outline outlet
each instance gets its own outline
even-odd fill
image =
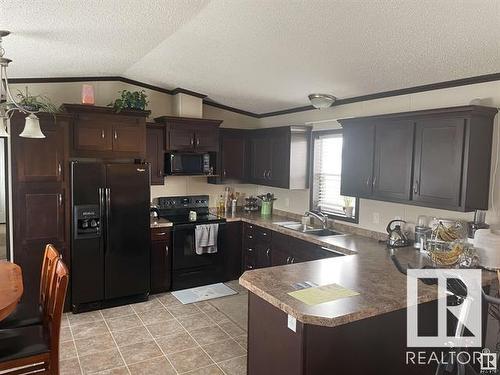
[[[372,220],[373,224],[379,224],[380,222],[380,214],[377,212],[373,212],[372,216]]]

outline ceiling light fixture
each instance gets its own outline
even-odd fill
[[[310,94],[308,97],[312,105],[313,106],[318,109],[324,109],[328,108],[333,105],[336,99],[333,95],[326,94],[314,93],[315,94]]]
[[[7,67],[12,60],[4,57],[5,51],[2,46],[2,38],[9,35],[11,32],[4,30],[0,30],[0,137],[8,137],[7,128],[7,124],[12,114],[16,111],[26,114],[24,129],[19,136],[27,138],[45,138],[45,135],[41,132],[39,120],[36,114],[39,111],[30,111],[20,105],[15,101],[13,96],[10,91],[7,73]]]

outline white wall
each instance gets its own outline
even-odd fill
[[[485,105],[500,107],[500,81],[492,82],[459,87],[361,102],[335,107],[320,111],[316,110],[260,119],[260,127],[269,127],[293,124],[312,124],[314,130],[339,128],[339,124],[334,120],[349,117],[353,117],[436,108],[469,104],[472,99],[482,98]],[[360,217],[359,226],[367,229],[384,232],[387,222],[397,216],[414,223],[419,215],[423,215],[471,220],[474,213],[462,213],[369,200],[360,199]],[[297,213],[302,213],[308,208],[309,196],[309,190],[295,191],[289,191],[282,189],[272,189],[264,187],[259,187],[258,192],[272,191],[279,198],[275,203],[276,208]],[[493,190],[493,177],[491,178],[490,207],[487,213],[487,223],[500,225],[500,213],[495,211],[492,207],[493,198],[496,207],[500,208],[500,176],[498,174],[494,191]],[[497,159],[497,140],[499,128],[499,120],[497,115],[493,134],[492,173]],[[378,224],[373,220],[377,213],[380,218]]]

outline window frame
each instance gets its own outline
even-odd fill
[[[312,131],[310,150],[309,179],[310,200],[309,203],[309,209],[314,210],[315,208],[313,204],[314,200],[314,168],[315,162],[314,158],[315,152],[315,142],[320,136],[335,135],[339,134],[343,135],[343,129],[331,129],[327,130]],[[331,219],[335,220],[339,220],[356,224],[359,224],[359,212],[360,208],[359,203],[360,199],[358,197],[354,197],[355,199],[355,213],[354,217],[350,218],[346,217],[345,215],[335,214],[327,212],[321,212],[326,215]]]

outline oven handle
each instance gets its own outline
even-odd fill
[[[172,229],[174,232],[177,231],[189,229],[193,229],[198,225],[205,225],[203,224],[190,223],[188,224],[177,224],[173,225]],[[225,227],[226,223],[227,222],[221,222],[219,223],[213,223],[214,224],[219,224],[219,226],[224,225]],[[211,224],[211,223],[207,223],[207,224]]]

